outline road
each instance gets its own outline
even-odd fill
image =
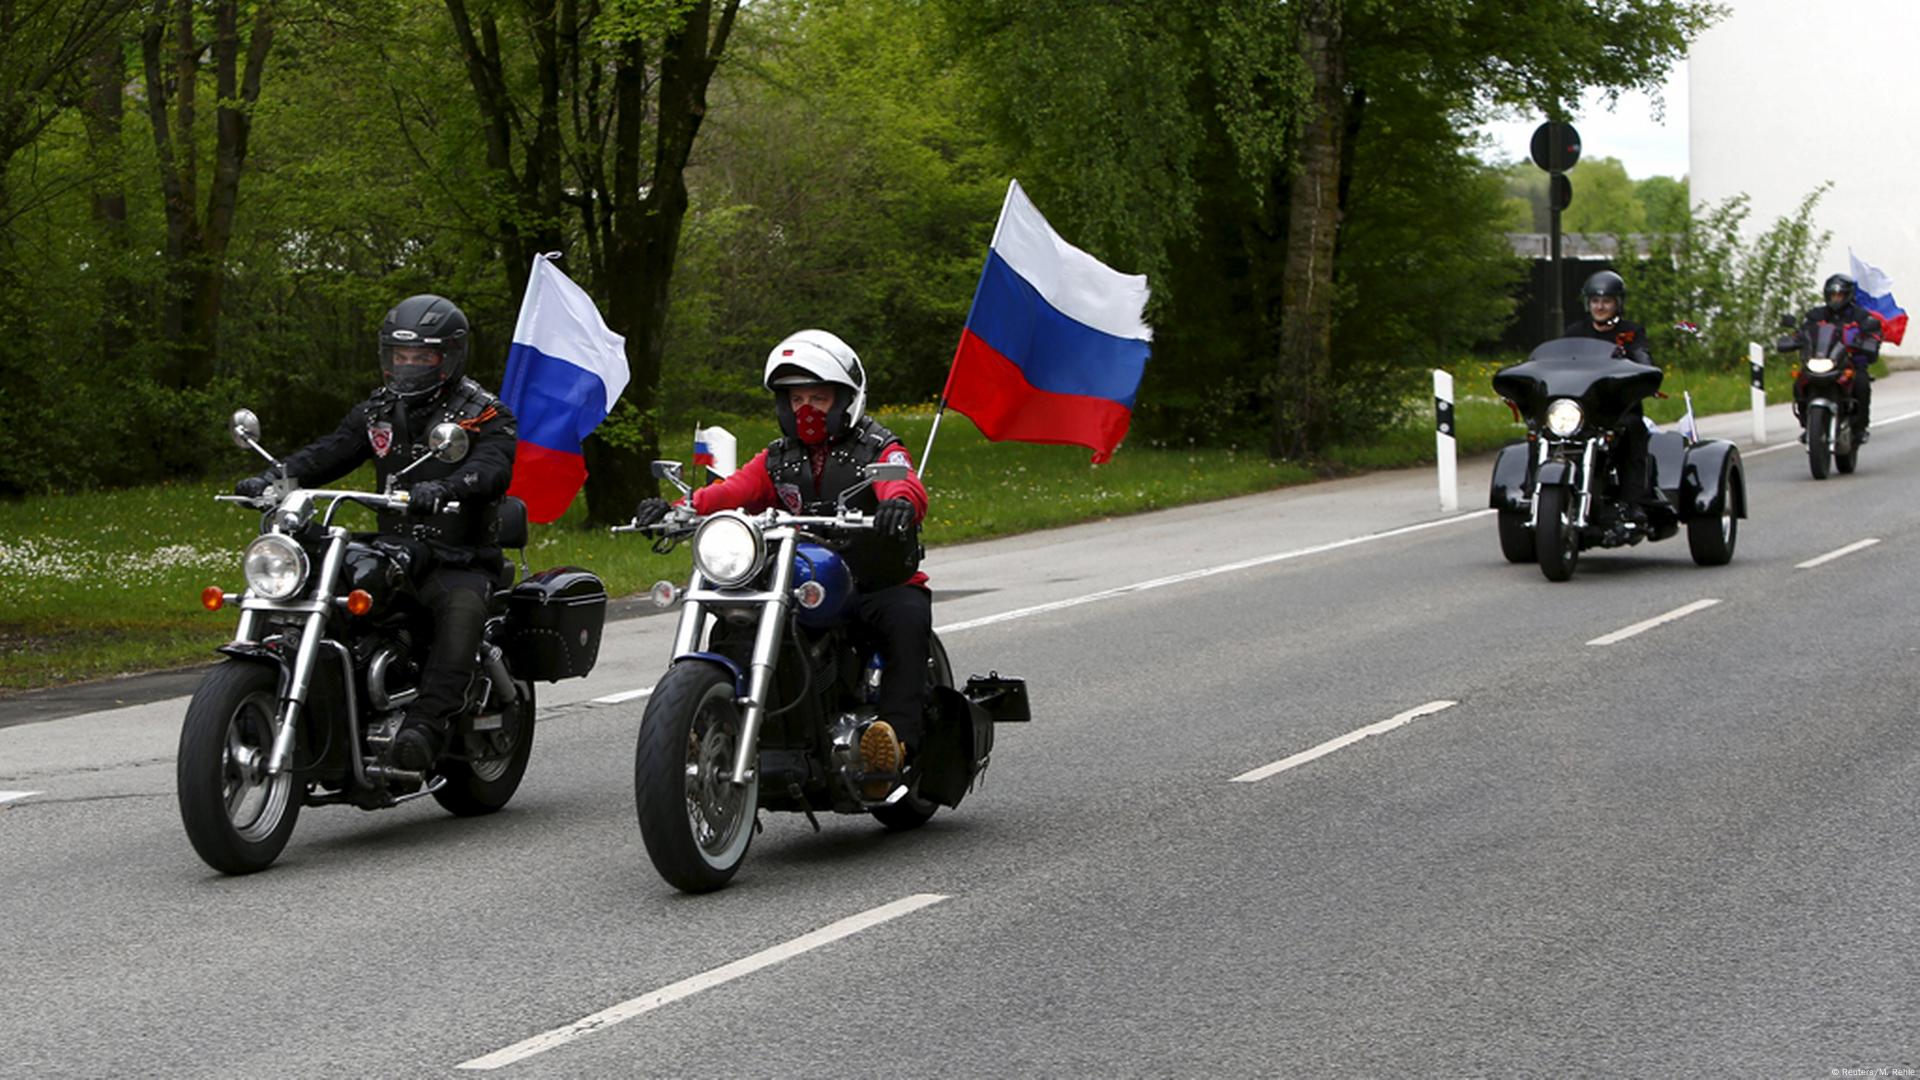
[[[1752,511],[1730,567],[1695,568],[1682,539],[1585,557],[1570,584],[1501,561],[1489,515],[1436,513],[1430,472],[1388,473],[933,552],[937,622],[959,672],[998,670],[1030,679],[1035,722],[1003,728],[983,789],[915,834],[889,835],[867,820],[769,817],[734,885],[708,897],[678,896],[651,872],[634,823],[630,760],[643,698],[666,659],[668,618],[612,622],[593,677],[542,687],[543,721],[524,788],[500,815],[459,821],[422,802],[387,813],[309,809],[276,867],[243,880],[209,873],[184,841],[172,792],[180,697],[0,728],[0,1076],[761,1076],[1719,1074],[1810,1077],[1919,1067],[1920,837],[1910,826],[1920,763],[1915,592],[1920,589],[1920,374],[1898,374],[1877,387],[1879,427],[1856,475],[1815,483],[1793,444],[1746,457]],[[1488,461],[1462,467],[1468,500],[1481,500]],[[1710,419],[1707,433],[1745,434],[1745,417]]]

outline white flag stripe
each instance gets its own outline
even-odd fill
[[[606,387],[605,399],[609,412],[629,381],[629,369],[624,347],[625,338],[610,331],[590,296],[542,255],[536,256],[513,336],[514,343],[529,346],[550,357],[565,361],[597,375]]]
[[[1859,293],[1876,296],[1888,296],[1892,289],[1892,282],[1889,276],[1881,269],[1861,259],[1849,247],[1849,256],[1852,274],[1856,281]]]
[[[1119,273],[1063,239],[1049,224],[1015,181],[1011,183],[992,247],[1010,267],[1036,289],[1057,311],[1080,323],[1120,338],[1150,340],[1153,334],[1142,318],[1149,292],[1146,276]]]

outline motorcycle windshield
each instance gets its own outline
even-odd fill
[[[1806,358],[1825,357],[1841,360],[1846,359],[1846,349],[1842,328],[1834,324],[1823,322],[1815,325],[1805,338]]]
[[[1659,390],[1664,375],[1660,369],[1614,356],[1616,345],[1592,338],[1561,338],[1537,346],[1525,362],[1501,370],[1492,378],[1495,391],[1520,408],[1527,417],[1542,421],[1547,405],[1558,397],[1578,400],[1591,423],[1603,427],[1613,427],[1630,407]]]

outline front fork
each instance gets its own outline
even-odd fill
[[[746,695],[736,702],[742,709],[742,724],[739,743],[729,778],[734,785],[745,785],[750,781],[757,758],[757,738],[763,722],[775,666],[790,613],[795,539],[790,535],[781,540],[774,551],[769,590],[753,598],[763,605],[749,664]],[[683,609],[675,635],[674,656],[678,657],[700,651],[708,617],[703,603],[690,599]],[[706,584],[696,569],[688,593],[697,594]]]
[[[293,609],[306,611],[304,626],[290,676],[285,683],[274,742],[266,767],[267,776],[278,776],[287,771],[300,716],[306,702],[325,635],[328,612],[332,604],[333,586],[342,566],[349,536],[348,531],[338,527],[328,527],[329,543],[313,588],[306,600]],[[247,640],[258,621],[249,618],[254,612],[245,612],[242,617],[241,636]],[[354,691],[350,678],[345,689],[350,696]]]
[[[1585,528],[1591,511],[1593,463],[1595,451],[1595,441],[1591,439],[1584,442],[1576,485],[1576,489],[1579,496],[1575,518],[1571,523],[1574,528]],[[1543,438],[1539,440],[1534,469],[1534,479],[1528,525],[1529,529],[1537,528],[1538,524],[1540,482],[1538,478],[1543,467],[1550,459],[1550,443]]]

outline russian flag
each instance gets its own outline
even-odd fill
[[[588,294],[551,263],[552,255],[536,255],[516,325],[500,396],[517,418],[518,438],[513,478],[508,493],[525,501],[531,520],[549,524],[566,511],[587,477],[581,443],[606,416],[630,380],[623,336],[611,332]]]
[[[1142,319],[1149,293],[1146,276],[1118,273],[1059,237],[1015,181],[1010,185],[942,400],[969,417],[988,439],[1078,445],[1092,449],[1094,463],[1106,462],[1127,432],[1137,391],[1150,353],[1151,330]]]
[[[694,465],[705,467],[712,478],[723,479],[733,474],[737,469],[737,439],[727,429],[718,426],[703,428],[696,426],[694,437]]]
[[[1884,271],[1862,260],[1849,249],[1851,271],[1857,285],[1856,300],[1881,318],[1883,329],[1883,338],[1887,343],[1898,345],[1902,342],[1907,322],[1907,313],[1893,300],[1891,279]]]

